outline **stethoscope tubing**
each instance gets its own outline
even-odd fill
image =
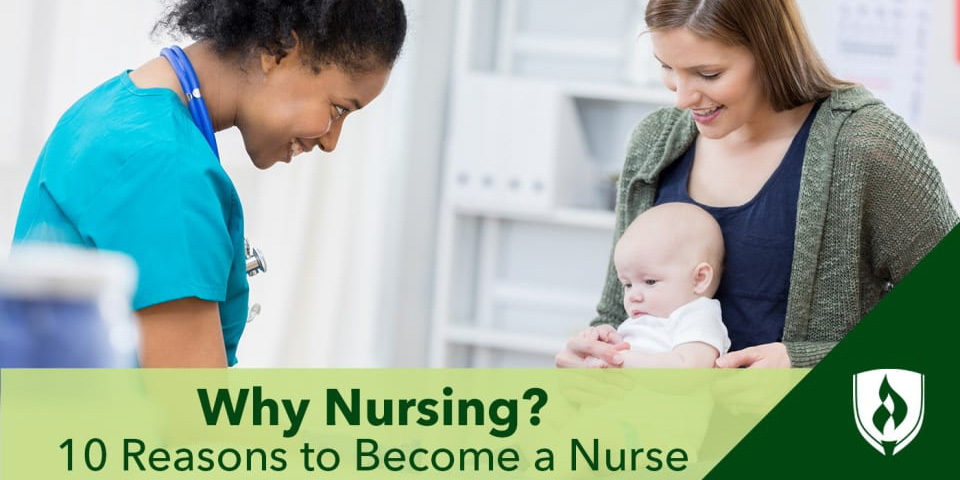
[[[167,59],[171,65],[188,100],[187,104],[192,120],[207,141],[219,161],[220,157],[212,123],[201,92],[198,79],[189,59],[179,46],[175,45],[161,50],[161,56]],[[259,249],[251,247],[245,238],[245,254],[247,261],[246,270],[249,277],[266,271],[266,261]],[[252,308],[250,316],[256,316]],[[258,313],[260,305],[256,305]]]
[[[179,46],[175,45],[161,50],[161,55],[169,61],[177,76],[183,90],[188,99],[188,106],[192,119],[207,141],[216,156],[220,158],[212,123],[201,92],[196,74],[187,56]]]

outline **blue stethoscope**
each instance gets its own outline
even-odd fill
[[[161,49],[161,55],[169,61],[177,76],[183,90],[188,99],[188,108],[195,124],[207,141],[216,156],[220,158],[213,127],[207,108],[201,94],[197,77],[191,63],[179,45]]]
[[[175,45],[161,50],[161,55],[168,60],[177,76],[183,90],[188,99],[188,108],[194,123],[204,136],[219,161],[220,157],[211,118],[202,97],[197,76],[187,56],[179,46]],[[259,249],[251,246],[245,238],[246,272],[249,277],[266,271],[267,267],[265,258]],[[248,322],[260,312],[260,304],[254,304],[248,316]]]

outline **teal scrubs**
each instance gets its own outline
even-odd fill
[[[170,89],[136,87],[125,72],[104,83],[75,103],[61,118],[43,148],[26,189],[16,225],[14,243],[34,241],[61,242],[123,252],[133,257],[140,273],[132,307],[138,309],[179,298],[194,297],[218,302],[228,364],[236,364],[236,348],[246,323],[248,295],[245,261],[242,209],[236,189],[179,98]]]

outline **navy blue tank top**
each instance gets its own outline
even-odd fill
[[[725,242],[726,254],[721,281],[715,297],[721,303],[724,321],[731,340],[731,351],[766,343],[781,341],[784,327],[794,246],[798,195],[804,154],[811,124],[820,105],[819,101],[811,111],[792,141],[782,161],[753,199],[742,205],[731,207],[714,207],[701,204],[690,198],[687,188],[695,154],[695,142],[682,156],[661,173],[655,204],[671,202],[684,202],[696,204],[714,216],[721,228]]]

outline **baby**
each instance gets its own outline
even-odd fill
[[[614,264],[623,287],[624,307],[628,315],[615,334],[606,336],[595,326],[580,333],[582,337],[617,344],[625,341],[631,348],[621,352],[624,368],[712,368],[716,359],[729,350],[730,342],[722,319],[719,301],[712,299],[719,282],[724,253],[724,247],[720,227],[711,215],[695,205],[686,203],[666,203],[652,208],[639,215],[627,228],[615,248]],[[606,362],[590,356],[587,365],[597,367],[607,366]]]

